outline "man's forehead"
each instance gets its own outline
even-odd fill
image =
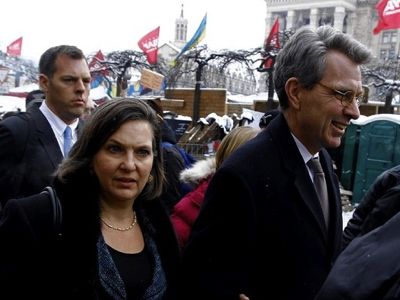
[[[64,73],[79,74],[77,73],[82,74],[82,71],[90,75],[90,73],[88,65],[85,59],[86,58],[77,59],[69,57],[65,55],[63,57],[59,56],[56,60],[55,65],[55,73]]]

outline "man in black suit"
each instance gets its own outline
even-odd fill
[[[207,191],[204,204],[183,255],[182,299],[240,299],[282,299],[311,300],[316,295],[340,250],[342,233],[341,205],[338,182],[333,170],[332,162],[324,147],[338,147],[350,120],[359,118],[358,100],[362,92],[360,65],[367,62],[371,55],[367,48],[347,35],[328,26],[316,29],[303,28],[298,31],[278,54],[275,66],[274,81],[282,112],[255,138],[240,148],[228,158],[214,176]],[[313,158],[320,160],[325,177],[324,187],[328,197],[319,196],[316,188],[317,174],[306,164]]]
[[[90,72],[83,52],[74,46],[61,45],[48,49],[41,57],[39,63],[39,84],[46,97],[40,107],[34,105],[29,108],[28,112],[7,118],[0,123],[0,202],[2,206],[11,198],[28,196],[39,192],[46,186],[51,184],[54,172],[68,150],[64,148],[67,144],[72,144],[76,141],[79,118],[85,109],[90,89]],[[68,125],[71,133],[68,143],[64,141],[64,132]]]

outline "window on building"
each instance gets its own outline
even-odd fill
[[[387,59],[387,50],[386,49],[382,49],[380,52],[380,59],[384,60]]]
[[[382,33],[382,42],[383,44],[396,43],[397,41],[397,35],[398,35],[397,31],[386,31]]]
[[[390,33],[388,32],[383,32],[382,37],[382,43],[385,44],[389,43],[390,39]]]
[[[389,57],[388,58],[392,60],[396,58],[395,49],[394,50],[393,48],[389,50],[389,54],[388,55]]]
[[[397,31],[393,31],[391,37],[391,41],[392,43],[396,43],[397,41],[398,34]]]

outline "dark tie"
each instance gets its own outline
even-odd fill
[[[307,164],[311,170],[313,174],[314,178],[314,185],[319,198],[325,221],[326,226],[328,229],[329,219],[329,204],[327,188],[325,178],[324,172],[323,171],[318,157],[309,160]]]
[[[64,139],[64,157],[67,157],[69,152],[72,145],[72,131],[70,127],[68,126],[67,126],[64,131],[63,135]]]

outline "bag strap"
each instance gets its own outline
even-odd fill
[[[55,190],[50,186],[46,186],[48,187],[45,187],[45,191],[49,194],[52,207],[53,217],[53,223],[55,231],[57,237],[61,237],[62,235],[61,227],[62,221],[62,209],[61,204]]]

